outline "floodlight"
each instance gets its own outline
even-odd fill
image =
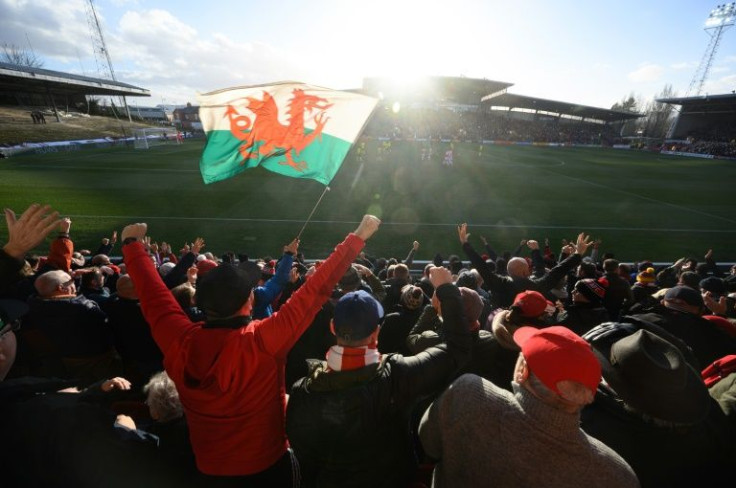
[[[705,28],[708,29],[734,25],[734,20],[736,20],[736,3],[732,3],[719,5],[711,11],[705,23]]]

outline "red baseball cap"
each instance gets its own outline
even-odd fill
[[[522,316],[530,318],[536,318],[543,314],[550,305],[554,308],[554,304],[546,299],[541,293],[531,290],[526,290],[516,295],[515,299],[512,306],[520,308]]]
[[[531,327],[521,327],[513,335],[514,340],[519,347],[530,369],[539,380],[551,390],[560,393],[557,387],[558,382],[568,380],[583,384],[595,393],[601,378],[601,366],[589,343],[564,326],[553,326],[542,329]]]

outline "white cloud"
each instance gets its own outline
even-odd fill
[[[697,67],[697,64],[692,62],[679,62],[677,63],[671,64],[670,67],[675,70],[679,70],[694,69]]]
[[[42,58],[54,58],[62,60],[77,59],[78,56],[92,56],[90,34],[87,25],[84,3],[76,1],[35,0],[31,2],[19,2],[12,0],[0,0],[0,31],[3,41],[26,47],[29,39],[34,51]]]
[[[736,74],[730,74],[732,75],[724,76],[719,78],[711,79],[706,82],[702,91],[703,93],[716,94],[721,94],[730,93],[736,89]]]
[[[295,79],[308,82],[304,61],[268,44],[255,42],[239,42],[221,33],[203,35],[168,11],[155,9],[146,11],[128,11],[122,16],[113,36],[111,50],[116,53],[116,57],[128,61],[123,68],[116,70],[121,80],[150,89],[154,98],[164,97],[179,102],[192,101],[196,91],[204,92],[227,87],[260,83],[267,80]]]
[[[633,82],[649,82],[658,81],[661,77],[664,71],[662,67],[656,64],[644,64],[634,71],[628,74],[628,79]]]
[[[726,66],[715,66],[713,67],[712,67],[710,72],[713,74],[730,72],[731,70],[732,69]]]

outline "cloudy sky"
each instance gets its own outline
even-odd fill
[[[196,102],[196,93],[228,87],[286,80],[302,81],[338,89],[360,87],[364,76],[406,76],[429,75],[478,77],[515,83],[510,92],[607,108],[632,92],[647,101],[670,83],[679,96],[685,94],[711,37],[702,29],[713,3],[700,0],[620,0],[613,2],[558,0],[504,0],[374,0],[370,2],[347,0],[219,0],[210,2],[182,0],[94,0],[118,80],[151,90],[152,99],[139,99],[139,105]],[[97,69],[92,47],[85,0],[0,0],[0,41],[31,48],[45,63],[44,68],[97,76]],[[736,88],[736,28],[725,33],[703,92],[724,94]]]

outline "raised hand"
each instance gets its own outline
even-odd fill
[[[3,248],[8,255],[20,259],[28,252],[40,244],[48,234],[60,224],[59,213],[55,211],[48,205],[32,204],[23,213],[18,219],[15,213],[10,209],[4,209],[8,231],[8,242]]]
[[[300,241],[297,237],[293,240],[289,244],[284,246],[283,251],[285,253],[289,253],[293,255],[297,254]]]
[[[444,267],[431,267],[429,273],[430,281],[435,288],[435,289],[444,284],[448,283],[452,283],[452,274],[450,270]]]
[[[467,231],[467,223],[463,223],[459,225],[458,226],[458,236],[461,243],[462,244],[463,244],[467,243],[470,236],[470,235]]]
[[[59,224],[59,231],[62,233],[69,233],[71,225],[72,222],[70,218],[66,217],[61,220]]]
[[[592,243],[589,235],[585,235],[582,231],[578,236],[575,246],[575,252],[583,256],[587,250]]]
[[[354,232],[355,236],[356,235],[364,241],[367,241],[378,229],[380,225],[381,221],[378,217],[371,215],[365,215],[362,220],[358,227]]]
[[[205,247],[205,242],[203,238],[199,237],[198,236],[192,244],[191,248],[191,252],[198,254],[200,253],[201,249]]]
[[[290,271],[289,277],[289,281],[292,283],[296,283],[298,280],[300,276],[298,268],[294,267],[292,267]]]
[[[122,240],[124,241],[128,238],[134,238],[139,241],[142,241],[146,234],[147,230],[147,223],[135,223],[137,224],[132,224],[125,227],[122,232],[121,235]]]

